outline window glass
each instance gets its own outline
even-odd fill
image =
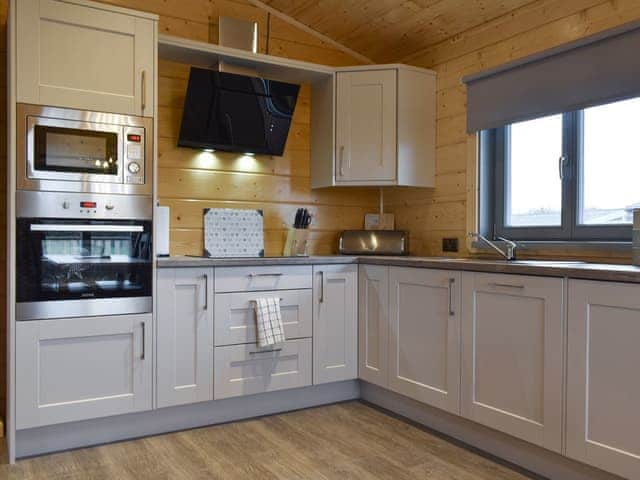
[[[585,225],[604,225],[627,224],[632,223],[632,210],[640,207],[640,133],[638,126],[640,119],[640,97],[606,105],[585,109],[583,116],[583,146],[581,184],[577,186],[581,192],[578,213],[578,221]]]
[[[555,115],[529,121],[512,124],[510,128],[505,165],[506,192],[505,197],[505,224],[512,227],[539,226],[560,226],[562,217],[562,184],[559,173],[559,159],[562,153],[562,115]]]

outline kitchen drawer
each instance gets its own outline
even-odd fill
[[[283,344],[274,348],[258,349],[255,344],[215,347],[214,400],[239,396],[307,386],[312,384],[312,347],[311,338],[287,341]]]
[[[215,273],[215,293],[258,291],[300,289],[312,289],[312,266],[260,266],[258,267],[234,267],[216,268]]]
[[[280,304],[286,339],[312,337],[312,290],[306,289],[304,290],[293,290],[240,293],[223,293],[215,296],[215,307],[214,338],[216,346],[232,345],[250,343],[255,343],[257,338],[256,327],[255,300],[260,297],[266,297],[271,296],[280,298]]]

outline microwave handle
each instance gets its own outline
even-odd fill
[[[89,224],[81,225],[75,224],[71,225],[57,224],[32,224],[30,227],[30,231],[52,232],[124,232],[128,233],[139,232],[144,232],[144,227],[140,225],[99,225]]]

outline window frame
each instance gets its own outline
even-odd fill
[[[479,182],[480,186],[479,221],[482,233],[495,238],[502,237],[518,241],[583,242],[603,241],[610,242],[631,242],[632,232],[631,224],[615,225],[584,225],[579,223],[579,210],[581,205],[584,170],[583,141],[584,130],[583,125],[584,120],[583,111],[562,113],[562,154],[565,158],[562,186],[561,226],[510,226],[505,224],[507,210],[509,153],[510,127],[506,126],[481,132],[479,136],[480,154]]]

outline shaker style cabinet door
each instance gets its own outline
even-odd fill
[[[319,384],[345,380],[358,378],[358,349],[357,345],[358,329],[357,306],[357,265],[320,265],[314,266],[313,311],[313,356],[314,384]]]
[[[48,425],[148,410],[152,409],[152,314],[74,318],[17,322],[16,329],[16,405],[16,426],[18,430]]]
[[[462,384],[461,409],[463,417],[556,452],[562,452],[562,426],[564,325],[563,279],[514,275],[464,273],[462,294],[463,302],[462,327]]]
[[[213,285],[213,269],[207,268],[158,269],[157,300],[157,402],[159,408],[204,401],[213,400],[213,326],[214,308]]]
[[[640,480],[640,376],[637,371],[640,364],[640,285],[604,282],[569,280],[569,291],[567,397],[567,456],[631,480]]]
[[[460,361],[460,273],[429,269],[390,267],[389,356],[389,389],[432,406],[454,413],[459,413]]]
[[[396,178],[397,152],[397,117],[396,113],[397,93],[397,70],[373,70],[371,71],[337,72],[336,134],[336,182],[345,184],[378,181],[393,182]]]
[[[366,381],[386,388],[388,384],[388,378],[389,312],[389,266],[360,265],[358,277],[359,288],[358,299],[359,303],[358,338],[359,360],[359,378]]]
[[[20,0],[17,4],[17,102],[122,114],[153,116],[156,40],[156,21],[149,19],[110,10],[108,6],[102,8],[80,5],[54,0]]]

